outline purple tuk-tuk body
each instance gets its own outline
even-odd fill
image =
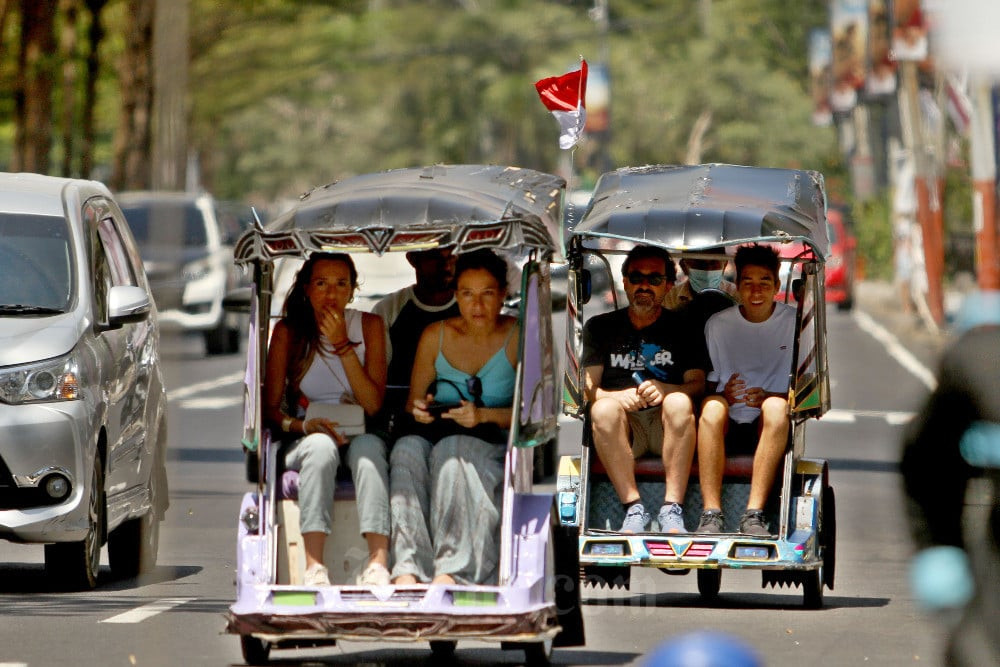
[[[328,645],[340,640],[430,641],[435,652],[451,652],[460,638],[499,641],[504,648],[523,648],[531,662],[547,661],[553,646],[583,644],[578,584],[577,529],[560,525],[552,495],[531,492],[538,448],[554,448],[558,433],[559,385],[553,347],[549,263],[560,255],[561,208],[565,182],[556,176],[508,166],[440,165],[361,176],[315,189],[273,223],[250,230],[236,243],[236,261],[253,272],[252,288],[227,300],[230,308],[250,311],[250,330],[246,371],[243,446],[248,456],[247,474],[256,487],[243,497],[238,523],[236,598],[227,613],[227,631],[240,636],[244,657],[250,665],[267,663],[271,648]],[[506,306],[519,317],[520,341],[512,419],[505,461],[498,580],[487,585],[360,586],[340,582],[330,586],[306,586],[296,579],[297,511],[288,480],[279,476],[278,448],[261,419],[261,382],[278,289],[276,263],[286,259],[301,259],[316,251],[384,254],[448,246],[457,254],[485,247],[495,249],[521,270],[519,295]],[[347,481],[337,493],[346,517],[355,514],[352,489]],[[357,556],[349,551],[338,555],[346,569]],[[334,517],[335,534],[326,542],[336,542],[341,532]]]

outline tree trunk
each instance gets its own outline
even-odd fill
[[[21,0],[21,50],[18,57],[18,77],[15,98],[16,129],[15,134],[15,150],[12,162],[12,170],[42,173],[48,173],[51,144],[51,96],[56,70],[52,56],[55,50],[54,19],[58,0]]]
[[[77,36],[78,0],[60,0],[60,10],[63,22],[60,33],[60,56],[62,60],[62,136],[63,150],[61,174],[67,177],[73,176],[74,140],[76,134],[77,86],[78,73],[77,50]]]
[[[110,186],[115,190],[148,189],[151,185],[150,151],[151,147],[151,124],[153,89],[152,69],[154,0],[126,0],[125,48],[118,68],[121,93],[121,106],[119,121],[114,140],[114,154]]]
[[[81,130],[81,145],[80,149],[81,159],[80,169],[82,178],[92,178],[93,167],[94,127],[94,113],[96,105],[96,90],[100,67],[100,59],[99,48],[104,36],[104,31],[101,21],[101,14],[108,0],[86,0],[86,5],[90,15],[90,22],[87,35],[88,47],[82,107]]]
[[[188,65],[188,0],[173,0],[169,3],[159,3],[156,11],[154,35],[154,98],[155,138],[153,143],[152,180],[154,189],[185,190],[187,156],[187,132],[188,118],[186,98]]]

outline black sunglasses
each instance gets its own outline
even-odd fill
[[[482,399],[483,389],[481,377],[476,376],[472,376],[465,379],[464,384],[469,396],[477,407],[484,407]],[[444,378],[436,378],[428,388],[426,393],[437,394],[436,385],[439,383],[444,383],[453,387],[462,399],[466,399],[465,393],[461,389],[455,382]]]
[[[646,274],[636,271],[632,271],[627,274],[626,277],[632,285],[639,285],[643,283],[647,283],[652,286],[658,286],[665,282],[667,276],[657,273]]]

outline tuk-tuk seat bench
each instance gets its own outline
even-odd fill
[[[739,455],[726,457],[723,473],[724,479],[743,479],[748,480],[752,477],[753,465],[753,455]],[[644,477],[653,477],[664,480],[665,471],[661,457],[657,456],[643,456],[635,461],[635,473],[637,478]],[[591,473],[606,475],[606,469],[596,454],[591,461]],[[698,475],[698,463],[695,457],[691,467],[690,477],[697,479]]]

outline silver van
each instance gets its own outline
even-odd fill
[[[204,338],[206,353],[210,355],[227,354],[238,352],[243,329],[240,315],[223,310],[223,296],[240,284],[240,273],[233,261],[233,252],[230,241],[218,223],[214,198],[204,193],[153,191],[118,192],[117,198],[138,243],[162,326],[167,331],[200,332]]]
[[[117,576],[132,577],[155,567],[160,522],[169,502],[165,468],[166,430],[166,397],[160,367],[157,316],[137,248],[123,215],[108,189],[98,182],[25,174],[0,173],[0,514],[0,540],[45,544],[45,568],[60,588],[87,589],[97,585],[102,544],[107,543],[111,570]]]

